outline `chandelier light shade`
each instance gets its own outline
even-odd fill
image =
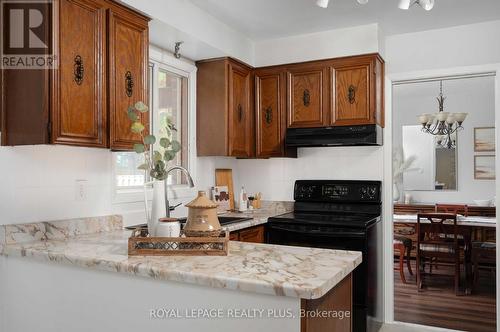
[[[411,8],[410,7],[414,5],[418,5],[424,9],[424,10],[429,11],[433,9],[435,2],[435,0],[400,0],[398,6],[398,7],[403,10],[407,10]]]
[[[463,130],[463,126],[462,125],[469,113],[456,113],[444,112],[444,103],[446,98],[443,95],[443,82],[440,80],[440,93],[437,99],[439,106],[439,110],[437,113],[433,114],[426,113],[418,116],[418,120],[422,127],[423,132],[436,136],[436,140],[437,144],[450,149],[455,148],[456,144],[456,135],[458,131]]]
[[[398,7],[403,10],[408,10],[410,7],[412,3],[412,0],[400,0],[399,3]]]
[[[317,0],[316,2],[317,6],[321,7],[322,8],[327,8],[328,6],[329,0]]]

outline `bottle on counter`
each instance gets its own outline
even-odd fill
[[[248,199],[244,186],[242,186],[239,196],[239,203],[238,208],[239,206],[239,211],[242,212],[247,211],[248,207]]]

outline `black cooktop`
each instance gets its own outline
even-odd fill
[[[313,225],[330,226],[356,228],[365,228],[379,221],[381,216],[373,214],[358,214],[354,213],[344,214],[326,214],[314,213],[293,212],[269,218],[268,223],[283,223],[301,225]]]

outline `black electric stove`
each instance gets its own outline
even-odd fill
[[[382,273],[381,258],[382,232],[380,220],[382,206],[381,201],[381,181],[347,181],[325,180],[300,180],[295,182],[294,195],[295,203],[293,212],[270,218],[266,226],[266,237],[267,243],[322,248],[361,251],[363,255],[363,263],[353,272],[353,332],[362,332],[370,330],[368,326],[369,316],[373,317],[377,314],[375,310],[377,305],[377,284]]]

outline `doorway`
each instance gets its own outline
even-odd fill
[[[468,206],[468,216],[464,217],[464,211],[456,212],[462,224],[468,220],[479,222],[471,225],[471,239],[469,246],[484,242],[494,253],[497,235],[496,224],[486,224],[497,217],[494,196],[498,196],[494,175],[498,167],[494,162],[496,138],[494,128],[498,120],[498,79],[493,71],[479,74],[457,74],[435,77],[431,74],[417,79],[402,75],[390,82],[392,104],[387,118],[392,119],[389,130],[390,152],[386,151],[386,163],[396,161],[390,172],[386,172],[385,180],[396,178],[396,183],[386,196],[391,198],[391,203],[387,202],[385,220],[391,220],[386,225],[386,231],[392,238],[386,240],[386,246],[391,246],[390,255],[385,256],[391,263],[390,269],[392,284],[385,294],[391,297],[385,309],[393,311],[386,315],[386,320],[442,328],[472,331],[496,331],[496,262],[493,255],[493,264],[486,264],[476,271],[477,281],[472,286],[473,276],[466,276],[466,262],[464,261],[460,271],[460,294],[456,296],[453,285],[453,278],[448,278],[449,267],[440,267],[429,275],[429,263],[426,267],[427,276],[421,290],[416,283],[416,214],[436,211],[436,204],[450,204]],[[469,113],[460,130],[449,137],[439,137],[423,131],[418,117],[423,114],[438,112],[439,106],[436,100],[442,90],[445,99],[444,112],[462,113],[463,109]],[[399,270],[400,247],[404,247],[402,274]],[[492,141],[493,147],[484,148],[482,141],[485,136]],[[393,244],[394,233],[398,237],[397,242],[407,242],[399,246]],[[408,260],[408,249],[411,246]]]

